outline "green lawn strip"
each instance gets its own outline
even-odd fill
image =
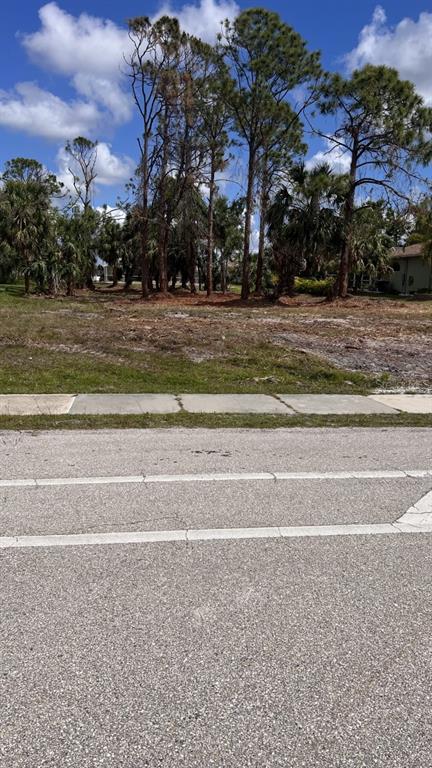
[[[405,427],[432,427],[432,414],[382,414],[360,415],[303,415],[287,416],[283,415],[231,414],[193,414],[182,412],[176,414],[121,415],[94,416],[90,415],[39,416],[0,416],[0,430],[27,430],[31,431],[57,429],[110,429],[135,428],[139,429],[184,427],[189,428],[259,428],[264,429],[287,428],[328,428],[347,427],[380,428]]]
[[[366,394],[386,384],[386,377],[370,376],[338,369],[313,356],[292,351],[288,353],[270,345],[239,351],[239,355],[195,362],[174,354],[124,352],[121,358],[113,361],[91,354],[71,353],[19,346],[4,347],[0,355],[0,394],[34,393],[157,393],[323,393]]]

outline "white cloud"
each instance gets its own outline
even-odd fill
[[[84,134],[93,134],[100,120],[100,113],[94,104],[80,100],[66,102],[48,91],[43,90],[35,84],[26,82],[17,84],[13,92],[0,91],[0,125],[13,129],[52,140],[62,140]]]
[[[118,85],[106,78],[98,77],[83,73],[75,75],[73,82],[78,93],[91,101],[98,103],[109,111],[113,117],[116,123],[120,123],[127,122],[131,116],[132,107],[130,94],[126,92]]]
[[[111,21],[83,13],[75,17],[63,10],[54,1],[43,6],[39,11],[41,26],[39,30],[23,37],[23,44],[32,61],[49,71],[67,76],[78,93],[108,109],[116,122],[126,121],[131,116],[132,104],[129,92],[124,89],[122,69],[123,56],[127,51],[129,43],[126,29],[119,27]]]
[[[226,19],[234,19],[238,14],[240,9],[234,0],[199,0],[199,4],[186,4],[179,10],[173,9],[170,2],[165,2],[154,18],[158,18],[163,15],[168,15],[177,17],[183,30],[207,42],[214,42],[221,29],[221,23]]]
[[[361,67],[367,63],[378,65],[382,64],[396,68],[403,79],[411,80],[415,85],[418,91],[428,103],[432,104],[432,13],[424,12],[420,14],[417,21],[410,18],[404,18],[394,28],[388,25],[385,11],[381,6],[377,6],[370,24],[364,27],[360,34],[358,45],[345,57],[349,70]]]
[[[41,64],[51,71],[55,71],[70,76],[80,72],[92,73],[103,78],[109,74],[117,74],[126,43],[127,35],[126,30],[119,28],[111,21],[98,18],[85,13],[75,17],[61,9],[54,1],[40,7],[39,14],[41,30],[24,36],[23,43],[30,56],[36,63]]]
[[[307,160],[305,164],[307,170],[311,170],[319,164],[326,163],[331,167],[334,172],[344,174],[348,172],[350,167],[350,155],[342,147],[334,146],[330,140],[326,140],[325,143],[326,149],[320,150]]]
[[[122,209],[108,205],[103,206],[97,206],[96,210],[101,213],[105,213],[109,216],[116,220],[120,224],[124,224],[126,217],[126,212]]]
[[[123,155],[119,156],[112,153],[110,144],[102,142],[98,144],[96,166],[95,168],[98,175],[97,180],[99,184],[108,186],[127,182],[134,173],[136,164],[130,157]]]
[[[9,93],[0,91],[0,125],[53,140],[60,141],[80,135],[98,136],[104,126],[126,122],[133,116],[133,105],[127,79],[124,74],[124,58],[128,53],[130,44],[126,27],[119,26],[109,19],[103,19],[85,13],[75,16],[65,11],[55,2],[49,2],[39,9],[40,29],[21,37],[24,48],[33,62],[47,71],[67,77],[77,95],[76,99],[67,101],[41,88],[36,83],[18,83],[14,91]],[[164,13],[176,15],[184,29],[209,41],[214,40],[224,18],[234,18],[239,10],[234,0],[198,0],[198,5],[186,4],[178,11],[171,10],[168,0],[155,18]]]
[[[135,164],[133,160],[127,156],[123,155],[115,155],[111,149],[111,145],[104,142],[99,142],[97,148],[97,157],[95,166],[96,178],[96,186],[114,186],[123,184],[128,181],[133,174],[135,169]],[[71,161],[70,157],[62,146],[57,155],[58,168],[57,177],[69,191],[73,193],[73,177],[69,170],[71,166]],[[78,176],[77,168],[76,172]]]

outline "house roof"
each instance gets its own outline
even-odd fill
[[[403,247],[394,248],[392,253],[391,258],[395,259],[398,258],[414,258],[422,256],[423,243],[417,243]]]

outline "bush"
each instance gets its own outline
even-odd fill
[[[295,280],[295,291],[299,293],[306,293],[315,296],[322,296],[324,297],[328,295],[333,283],[333,278],[321,279],[305,278],[297,277]]]

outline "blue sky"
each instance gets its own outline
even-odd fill
[[[171,4],[133,0],[61,0],[47,4],[40,0],[23,0],[6,4],[1,11],[0,80],[0,167],[8,158],[19,155],[38,158],[62,177],[66,171],[61,149],[68,137],[80,132],[100,140],[97,202],[114,204],[118,193],[133,168],[137,155],[136,135],[137,127],[119,71],[125,19],[135,15],[155,15],[163,9],[179,14],[188,31],[212,37],[217,31],[219,20],[251,5],[243,0],[174,0]],[[399,68],[402,76],[412,79],[427,101],[432,104],[432,4],[426,0],[383,0],[381,7],[375,0],[365,0],[355,3],[348,0],[298,0],[291,2],[274,1],[261,4],[280,13],[281,17],[301,33],[312,49],[321,49],[324,67],[344,71],[367,62],[388,64]],[[313,142],[309,155],[315,155],[327,148]],[[341,161],[334,157],[335,167]]]

